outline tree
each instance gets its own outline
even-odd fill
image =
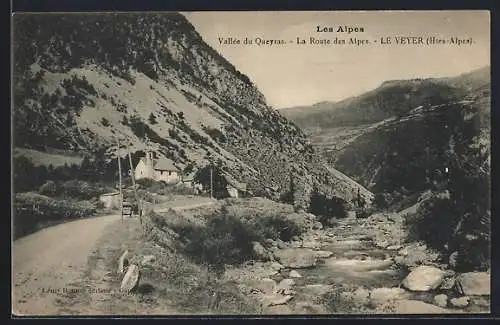
[[[207,165],[197,171],[194,177],[194,181],[202,185],[204,191],[209,192],[211,188],[211,180],[210,171],[212,168],[213,174],[212,173],[213,188],[213,196],[218,199],[221,198],[228,197],[227,186],[228,185],[227,181],[223,175],[222,170],[220,166],[214,165]]]
[[[296,191],[292,173],[290,173],[290,178],[289,189],[284,193],[282,195],[280,199],[281,202],[293,205],[294,203],[294,199],[295,191]]]
[[[151,125],[152,124],[157,124],[156,118],[154,114],[152,113],[151,112],[148,119]]]

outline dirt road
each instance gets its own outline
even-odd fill
[[[120,215],[110,215],[106,216],[79,220],[44,229],[38,232],[15,241],[13,245],[12,257],[13,285],[12,296],[12,312],[17,315],[42,315],[53,314],[59,308],[56,297],[62,292],[72,287],[72,283],[77,282],[84,271],[89,256],[94,248],[95,244],[106,226],[120,219]]]
[[[66,294],[70,297],[72,288],[81,287],[82,280],[85,276],[88,259],[97,249],[96,244],[103,235],[104,229],[114,223],[119,223],[120,215],[109,215],[107,216],[85,219],[70,222],[44,229],[38,232],[19,239],[14,242],[12,254],[13,258],[12,263],[13,278],[12,283],[12,312],[17,315],[52,315],[64,313],[67,303],[67,299],[63,299]],[[161,206],[159,210],[166,208],[171,208],[183,210],[213,204],[213,200],[202,198],[185,198]]]

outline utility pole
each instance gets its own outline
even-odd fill
[[[212,200],[213,198],[213,165],[210,165],[210,193]]]
[[[138,194],[137,191],[135,180],[135,176],[134,174],[132,160],[130,151],[128,145],[127,147],[128,155],[130,167],[130,175],[131,175],[134,192],[135,197],[138,205],[139,215],[140,224],[142,225],[142,213],[143,209],[142,208],[142,204]]]
[[[118,138],[117,140],[117,158],[118,162],[119,178],[119,187],[120,203],[121,219],[122,224],[123,222],[123,202],[122,183],[122,172],[121,168],[120,149],[120,143]]]

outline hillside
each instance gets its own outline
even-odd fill
[[[255,195],[265,195],[275,199],[288,190],[292,174],[296,189],[296,204],[306,206],[310,190],[316,186],[323,192],[350,200],[359,188],[366,199],[371,199],[371,193],[343,175],[332,173],[313,148],[299,128],[266,104],[265,98],[250,80],[203,41],[201,37],[183,15],[174,13],[166,14],[149,14],[15,15],[14,22],[14,142],[16,147],[46,152],[49,148],[76,152],[80,155],[92,156],[105,149],[108,160],[116,156],[116,138],[126,143],[133,153],[147,149],[170,159],[181,169],[191,164],[202,166],[209,162],[220,163],[223,169],[239,181],[248,183],[248,187]]]
[[[295,108],[281,110],[282,114],[291,118],[308,134],[315,149],[321,152],[333,166],[372,190],[391,191],[390,186],[400,189],[402,185],[408,189],[420,182],[425,181],[430,175],[408,173],[407,169],[399,167],[414,163],[421,164],[420,173],[426,173],[431,170],[444,168],[442,157],[445,153],[445,144],[450,143],[452,137],[461,137],[465,147],[481,143],[489,147],[490,117],[490,71],[488,67],[450,78],[391,81],[385,82],[377,89],[335,104],[322,103],[297,113]],[[411,157],[422,157],[425,152],[428,156],[429,161],[415,160]],[[405,181],[399,184],[400,178],[396,178],[394,172],[404,174]]]
[[[489,85],[490,75],[490,67],[480,69],[451,78],[435,78],[404,80],[392,80],[383,82],[377,89],[337,102],[321,102],[311,106],[304,106],[281,109],[280,113],[293,121],[303,129],[343,127],[349,127],[375,123],[394,116],[403,116],[416,107],[423,105],[438,105],[448,103],[464,96],[469,92]]]

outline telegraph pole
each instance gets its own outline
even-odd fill
[[[117,139],[117,158],[118,162],[119,178],[119,187],[120,203],[121,219],[122,224],[123,222],[123,202],[122,183],[122,172],[121,168],[120,149],[120,142],[118,138]]]
[[[213,165],[210,165],[210,193],[212,200],[213,198]]]
[[[135,176],[134,174],[132,160],[130,151],[128,145],[127,147],[128,155],[130,167],[130,175],[132,179],[132,181],[134,192],[135,197],[138,205],[139,215],[140,224],[142,225],[142,213],[143,209],[142,208],[142,204],[138,194],[137,191],[135,180]]]

